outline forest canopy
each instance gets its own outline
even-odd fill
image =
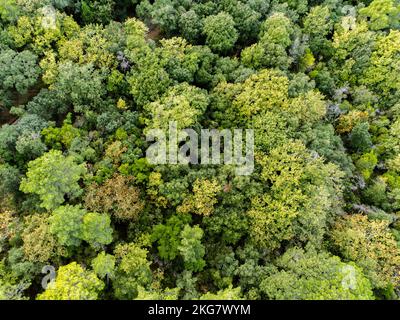
[[[365,300],[400,299],[400,0],[220,0],[2,0],[0,8],[0,300],[251,299],[346,299]],[[204,130],[242,129],[254,132],[254,161],[252,171],[240,176],[234,166],[202,163],[153,163],[145,156],[150,144],[147,133],[170,128],[171,123],[198,135]],[[47,283],[42,281],[49,269],[55,274]]]

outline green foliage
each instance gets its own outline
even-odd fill
[[[139,247],[139,246],[133,243],[127,244],[120,244],[116,246],[114,253],[118,263],[115,278],[113,282],[114,292],[115,296],[119,299],[132,299],[136,297],[138,293],[139,287],[145,287],[152,281],[152,274],[150,268],[150,263],[147,259],[147,255],[148,251]]]
[[[65,119],[62,128],[57,128],[49,127],[42,130],[42,134],[44,138],[47,145],[55,149],[63,149],[61,147],[70,148],[72,141],[76,138],[80,136],[80,131],[72,125],[71,120],[71,115],[70,113],[66,119]]]
[[[218,201],[216,197],[221,190],[221,187],[216,180],[211,181],[207,180],[197,180],[193,183],[193,195],[189,196],[183,201],[182,205],[177,208],[178,212],[185,213],[192,213],[201,215],[208,216],[212,214],[214,210],[214,206]]]
[[[74,162],[74,158],[70,156],[64,157],[60,151],[52,150],[43,155],[43,156],[28,163],[28,171],[25,178],[23,178],[20,186],[20,190],[26,193],[33,193],[38,195],[41,200],[41,206],[49,210],[54,209],[65,201],[64,197],[67,193],[71,197],[77,197],[81,192],[78,182],[81,177],[86,171],[84,165],[78,165]]]
[[[263,181],[270,184],[269,192],[255,196],[252,200],[252,205],[249,211],[251,236],[253,240],[257,245],[271,249],[277,248],[282,241],[297,238],[301,241],[309,241],[320,244],[322,239],[328,218],[338,210],[337,201],[341,202],[341,190],[337,189],[335,181],[342,178],[342,173],[332,164],[324,165],[321,158],[312,156],[299,141],[289,141],[284,145],[272,150],[269,155],[260,156],[258,160],[262,167],[260,176]],[[309,181],[306,185],[302,181]],[[336,202],[332,200],[336,197]]]
[[[30,51],[26,50],[21,52],[17,52],[11,49],[2,49],[0,55],[0,97],[2,102],[4,103],[4,95],[11,91],[8,90],[15,90],[20,94],[25,94],[29,88],[36,83],[40,74],[40,70],[37,64],[37,56]]]
[[[102,279],[106,277],[113,278],[114,276],[116,259],[113,255],[107,254],[104,251],[97,255],[97,257],[92,260],[92,267],[94,271],[97,275],[99,277]]]
[[[291,44],[291,36],[294,30],[291,22],[289,18],[287,18],[284,14],[280,13],[276,13],[269,17],[261,26],[259,37],[261,42],[267,42],[274,43],[283,47],[286,48]]]
[[[303,139],[309,143],[309,148],[317,152],[322,156],[328,160],[338,165],[342,171],[346,172],[350,176],[353,169],[354,171],[354,166],[349,156],[346,152],[343,142],[335,133],[334,127],[330,124],[317,124],[314,128],[306,133]]]
[[[8,253],[7,261],[11,272],[15,277],[24,281],[29,282],[29,279],[38,271],[36,266],[34,262],[25,260],[25,257],[23,248],[12,248]]]
[[[178,37],[175,37],[171,39],[166,39],[160,40],[161,47],[159,52],[161,60],[171,78],[179,82],[184,82],[193,83],[195,74],[198,69],[198,64],[199,54],[194,50],[192,46],[187,43],[186,40]]]
[[[167,288],[165,290],[161,291],[151,290],[152,291],[147,291],[142,287],[138,287],[138,294],[135,300],[178,300],[179,288],[175,288],[171,289]]]
[[[50,223],[50,230],[57,238],[60,245],[78,247],[83,239],[96,249],[112,242],[112,234],[113,230],[110,225],[111,221],[108,215],[95,213],[86,213],[86,211],[80,207],[67,205],[56,209],[53,214],[49,219]]]
[[[182,295],[182,299],[184,300],[188,300],[195,299],[199,297],[199,294],[197,290],[197,277],[194,277],[192,272],[187,270],[184,270],[178,277],[177,282],[177,286],[183,294]]]
[[[400,256],[400,251],[393,235],[389,230],[387,221],[370,221],[366,216],[360,215],[351,215],[339,220],[332,233],[332,244],[345,259],[352,261],[356,261],[359,266],[363,269],[364,273],[369,279],[374,288],[385,288],[398,286],[400,279],[398,268]]]
[[[263,280],[260,287],[262,292],[270,299],[289,300],[322,300],[326,299],[341,300],[369,300],[373,299],[371,285],[359,268],[354,264],[348,264],[341,262],[339,258],[325,253],[318,253],[313,250],[303,251],[302,249],[294,248],[288,250],[276,263],[282,269]]]
[[[57,92],[46,89],[42,89],[36,96],[27,103],[25,107],[27,111],[28,115],[36,115],[43,119],[48,120],[52,119],[56,115],[60,115],[65,113],[68,109],[68,105],[64,104],[57,96]]]
[[[82,231],[82,222],[83,218],[86,213],[85,210],[79,207],[67,205],[57,208],[49,219],[50,225],[50,229],[51,233],[55,235],[60,245],[71,246],[79,246],[81,242],[83,236]]]
[[[395,29],[399,27],[398,20],[398,16],[400,13],[400,6],[397,2],[390,0],[373,0],[368,7],[360,9],[361,16],[369,18],[368,19],[371,30],[379,30],[391,28]]]
[[[83,217],[82,234],[82,239],[86,241],[95,248],[105,245],[112,243],[112,234],[113,230],[110,225],[111,221],[109,216],[104,214],[94,213],[88,213]]]
[[[239,113],[245,117],[249,117],[260,112],[262,110],[272,110],[282,108],[287,108],[287,93],[289,81],[284,75],[283,73],[276,70],[266,69],[246,79],[244,83],[241,92],[235,98],[233,105],[234,107],[239,109]]]
[[[359,2],[290,0],[228,0],[214,1],[168,0],[1,0],[0,5],[0,273],[0,299],[310,299],[399,299],[400,189],[400,41],[398,0],[367,0]],[[254,159],[249,176],[239,176],[236,165],[195,163],[187,164],[155,164],[147,158],[150,144],[147,135],[153,129],[168,132],[172,125],[200,134],[203,130],[254,130]],[[59,267],[57,279],[42,293],[40,287],[40,269],[45,264]],[[249,141],[242,136],[243,143],[234,142],[235,151],[248,145]],[[221,153],[229,145],[222,138]]]
[[[310,48],[314,54],[316,53],[329,54],[331,44],[326,37],[327,37],[332,30],[334,22],[331,17],[330,8],[327,6],[316,6],[312,7],[310,11],[303,21],[304,27],[304,32],[310,36]]]
[[[364,122],[357,124],[352,130],[350,136],[350,142],[355,151],[360,152],[362,153],[367,151],[371,148],[372,144],[371,138],[369,132],[368,133],[369,127],[368,123]]]
[[[99,294],[104,287],[104,283],[99,279],[97,277],[93,271],[86,270],[75,262],[60,267],[57,272],[57,276],[54,282],[50,282],[45,291],[37,296],[37,300],[95,300],[98,298]]]
[[[231,287],[226,289],[218,291],[218,292],[214,294],[212,293],[207,293],[201,296],[199,300],[241,300],[241,295],[240,291],[241,291],[239,287],[237,288],[233,288]]]
[[[19,12],[19,8],[15,2],[14,0],[4,0],[0,5],[0,13],[1,23],[9,21],[14,21],[17,16]]]
[[[191,217],[188,215],[184,215],[175,215],[168,219],[165,225],[162,224],[154,226],[153,231],[151,237],[152,241],[158,243],[158,253],[161,258],[167,260],[174,260],[179,252],[178,248],[179,248],[181,240],[181,234],[183,227],[191,221]]]
[[[43,154],[46,149],[46,147],[40,139],[40,131],[47,126],[47,122],[37,115],[26,114],[21,117],[17,123],[12,125],[6,124],[0,129],[0,155],[2,159],[11,163],[16,162],[22,158],[28,160],[33,159]]]
[[[149,129],[168,129],[170,122],[175,121],[178,125],[177,129],[183,129],[193,126],[199,119],[206,109],[208,104],[208,98],[205,92],[198,88],[197,88],[184,83],[170,88],[161,99],[147,105],[144,110],[149,113],[150,118],[147,122]]]
[[[20,180],[21,175],[18,169],[8,164],[1,164],[0,167],[0,193],[2,194],[2,198],[9,194],[12,194],[18,191]]]
[[[33,262],[44,262],[48,261],[55,256],[60,253],[57,247],[57,240],[52,233],[48,215],[43,215],[35,214],[25,218],[24,225],[24,229],[21,235],[23,243],[22,249],[23,247],[24,254],[27,260]]]
[[[396,70],[399,64],[398,59],[400,52],[400,32],[397,30],[391,30],[389,34],[385,35],[379,35],[377,40],[374,44],[374,50],[371,55],[370,62],[367,68],[364,69],[364,74],[360,81],[361,83],[370,87],[376,92],[380,92],[382,102],[390,105],[397,100],[397,94],[393,95],[393,93],[398,92],[399,88],[399,83],[395,80],[397,74]]]
[[[357,168],[361,173],[364,179],[368,180],[370,177],[378,161],[377,156],[372,152],[368,153],[366,153],[361,156],[356,162],[355,164]]]
[[[73,104],[75,112],[84,112],[91,109],[95,109],[99,107],[102,101],[102,98],[105,91],[104,86],[102,83],[103,77],[99,71],[94,69],[92,64],[78,65],[69,61],[58,64],[57,75],[53,84],[51,84],[51,88],[57,92],[57,98],[67,104]]]
[[[180,246],[177,248],[183,257],[186,269],[194,272],[201,271],[204,267],[206,263],[203,259],[205,253],[205,249],[201,242],[203,235],[203,230],[198,226],[191,227],[187,224],[183,229],[181,233],[182,240]]]
[[[112,18],[113,11],[114,7],[114,1],[106,0],[95,1],[91,0],[87,0],[85,1],[81,1],[81,16],[84,23],[105,23],[109,22]]]
[[[206,38],[206,43],[211,49],[217,53],[221,53],[223,54],[228,52],[232,49],[238,38],[238,34],[235,28],[235,23],[233,19],[229,14],[224,12],[221,12],[216,15],[208,16],[204,21],[203,33],[205,34]]]
[[[180,28],[183,36],[187,39],[192,42],[196,42],[200,36],[200,35],[202,31],[203,24],[197,13],[194,10],[190,10],[183,13],[180,18],[179,25]]]
[[[15,276],[12,275],[7,269],[4,261],[0,261],[0,300],[26,300],[27,298],[23,295],[22,291],[27,288],[29,284],[23,282],[19,283]]]
[[[142,106],[150,102],[154,101],[162,95],[170,84],[170,80],[168,75],[164,68],[158,64],[156,58],[149,54],[147,57],[143,58],[140,62],[139,69],[137,70],[133,70],[131,74],[127,79],[131,87],[130,93],[132,94],[136,103],[140,106]]]

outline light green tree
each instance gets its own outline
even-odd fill
[[[359,11],[361,16],[368,18],[369,26],[371,30],[379,30],[386,29],[390,28],[395,29],[399,27],[398,17],[400,13],[400,6],[397,1],[389,0],[375,0],[370,3],[368,7],[362,8]]]
[[[95,248],[98,248],[104,245],[110,244],[112,241],[112,234],[113,230],[110,224],[112,219],[106,214],[102,214],[90,212],[86,214],[83,218],[82,231],[82,239],[87,242]]]
[[[84,164],[79,165],[75,163],[73,156],[63,156],[62,151],[52,150],[40,157],[28,163],[28,170],[26,174],[26,178],[23,178],[20,185],[20,190],[26,193],[33,193],[38,195],[41,201],[41,206],[48,210],[54,209],[65,201],[64,197],[67,195],[72,198],[79,196],[82,192],[78,182],[82,176],[86,171]]]
[[[49,217],[50,229],[51,233],[56,236],[57,240],[60,245],[71,246],[79,247],[83,236],[82,229],[83,218],[87,212],[79,206],[66,205],[58,208],[54,211],[51,217]]]
[[[104,287],[104,283],[99,279],[93,271],[86,270],[75,262],[60,267],[57,272],[57,276],[55,280],[49,283],[45,291],[37,296],[37,300],[96,300]]]
[[[328,218],[341,210],[340,206],[342,199],[342,191],[335,181],[340,181],[343,175],[334,164],[324,164],[322,158],[313,156],[300,141],[288,141],[286,143],[273,149],[269,154],[256,156],[256,160],[262,167],[260,175],[261,179],[270,186],[264,194],[259,194],[252,198],[252,205],[248,213],[250,220],[250,235],[254,242],[259,246],[270,249],[278,248],[282,242],[297,239],[301,241],[310,241],[316,245],[320,245],[324,235]]]
[[[114,253],[118,263],[116,270],[115,278],[113,280],[114,293],[117,299],[128,300],[137,297],[139,286],[146,288],[151,283],[152,277],[152,273],[150,269],[150,263],[147,259],[148,251],[133,243],[126,244],[120,244],[116,246]]]
[[[212,293],[208,292],[208,293],[202,295],[199,299],[200,300],[241,300],[241,291],[240,287],[234,288],[231,286],[227,288],[222,290],[221,290],[216,293]]]
[[[116,260],[114,256],[109,254],[107,254],[103,251],[103,252],[99,253],[96,258],[93,259],[91,264],[94,271],[97,275],[99,277],[102,279],[106,277],[113,278],[115,274],[115,268]]]
[[[182,83],[169,89],[162,98],[154,102],[147,104],[144,109],[150,118],[146,121],[147,125],[147,129],[167,129],[171,121],[177,122],[177,129],[186,129],[196,124],[200,120],[208,105],[209,99],[206,91],[196,87],[188,85],[187,83]]]

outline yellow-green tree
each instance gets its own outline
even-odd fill
[[[86,270],[81,266],[75,262],[73,262],[68,265],[62,266],[58,269],[56,279],[49,283],[45,291],[37,296],[37,300],[96,300],[104,287],[104,283],[99,279],[93,271]]]
[[[332,245],[340,254],[346,260],[353,261],[363,269],[364,273],[370,280],[372,284],[375,288],[386,288],[399,286],[400,282],[400,274],[399,270],[400,260],[400,250],[396,241],[388,226],[389,221],[369,220],[368,217],[360,214],[356,214],[346,216],[338,220],[334,226],[331,235]]]

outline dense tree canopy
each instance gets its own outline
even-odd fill
[[[398,0],[349,1],[344,0],[296,1],[245,0],[197,1],[167,0],[6,0],[0,2],[0,299],[64,300],[69,299],[216,299],[400,299],[400,4]],[[242,129],[243,139],[254,149],[247,159],[242,154],[249,150],[237,140],[232,143],[243,160],[252,160],[249,175],[238,175],[234,163],[212,163],[200,157],[194,164],[176,161],[199,155],[187,146],[213,146],[214,139],[200,141],[202,132],[220,132],[218,153],[230,147],[228,135]],[[169,150],[167,163],[154,163],[145,155],[154,142]],[[57,277],[42,287],[42,268],[53,267]],[[185,131],[163,138],[172,128]],[[255,135],[247,138],[244,130],[251,130]]]

